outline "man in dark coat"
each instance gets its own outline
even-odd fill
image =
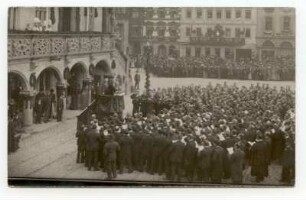
[[[140,110],[140,100],[138,95],[136,94],[138,93],[133,93],[131,96],[133,106],[133,110],[132,113],[134,117],[136,112],[137,114]]]
[[[104,146],[104,151],[103,151],[105,155],[106,167],[107,171],[108,179],[116,178],[117,177],[116,170],[117,170],[116,167],[117,156],[120,150],[120,147],[118,143],[114,140],[114,136],[113,135],[109,135],[108,137],[108,141]]]
[[[64,96],[65,95],[61,94],[58,99],[57,104],[57,120],[58,122],[63,120],[62,119],[62,118],[64,106]]]
[[[86,148],[84,147],[86,147],[85,138],[85,133],[87,129],[83,124],[79,129],[76,134],[77,140],[78,151],[77,152],[77,161],[75,162],[80,163],[84,163],[85,159],[85,152]]]
[[[223,148],[219,146],[219,141],[215,140],[214,142],[213,140],[213,147],[211,159],[211,181],[212,183],[217,184],[221,183],[223,177],[224,163],[224,155],[225,153]]]
[[[282,170],[281,179],[280,181],[285,183],[290,184],[292,179],[294,179],[295,161],[295,154],[294,149],[292,145],[293,144],[287,143],[284,152],[282,160]]]
[[[187,139],[187,144],[185,148],[184,157],[185,158],[184,160],[185,164],[184,162],[185,173],[188,180],[189,181],[193,181],[194,174],[196,165],[197,151],[196,144],[193,138],[191,137]]]
[[[119,165],[120,170],[119,173],[123,173],[123,168],[126,167],[127,167],[129,173],[131,173],[133,172],[132,165],[132,148],[134,144],[133,140],[126,130],[123,130],[123,132],[119,137],[119,143],[121,151],[120,151],[119,155],[119,159],[120,167]]]
[[[283,155],[284,150],[285,146],[285,140],[284,133],[280,130],[276,130],[271,136],[271,142],[272,156],[272,160],[275,161],[279,162]]]
[[[210,181],[211,163],[211,158],[213,147],[209,146],[205,146],[203,150],[198,153],[198,160],[197,164],[198,168],[198,177],[201,182],[208,182]]]
[[[35,100],[35,104],[34,108],[36,115],[36,123],[41,123],[41,119],[43,114],[43,102],[45,95],[43,90],[39,90],[41,91],[36,95]]]
[[[43,103],[44,105],[43,111],[44,113],[44,122],[46,123],[48,122],[51,115],[50,116],[51,112],[50,114],[51,106],[51,98],[50,93],[49,95],[45,95]]]
[[[108,83],[108,86],[105,91],[105,95],[109,95],[113,96],[115,94],[116,90],[116,89],[113,84],[113,80],[111,78]]]
[[[255,144],[251,147],[251,175],[256,177],[256,182],[260,182],[263,181],[265,176],[267,176],[268,168],[268,157],[267,153],[268,151],[266,143],[263,140],[263,136],[260,134],[258,134],[256,140]]]
[[[95,124],[92,124],[90,129],[86,132],[86,156],[88,168],[89,172],[93,166],[94,168],[95,172],[96,171],[98,170],[98,166],[99,146],[99,142],[100,136],[98,132],[97,128]]]
[[[135,89],[139,89],[140,77],[140,75],[137,69],[135,76],[134,77],[135,85]]]
[[[145,168],[147,172],[149,172],[150,160],[152,152],[152,137],[150,134],[146,134],[142,136],[142,145],[141,143],[142,149],[140,157],[141,161],[140,171],[143,171],[144,169]]]
[[[242,184],[243,178],[243,172],[245,161],[245,153],[243,152],[238,144],[237,143],[234,147],[234,150],[233,154],[230,155],[230,163],[231,175],[232,183],[235,184]]]
[[[185,147],[184,143],[181,142],[181,136],[176,135],[174,138],[171,149],[169,153],[169,159],[171,168],[170,179],[170,180],[175,181],[175,180],[180,181],[181,172],[183,164],[184,158],[184,153]]]

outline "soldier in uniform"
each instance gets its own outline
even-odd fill
[[[103,151],[105,155],[106,166],[108,179],[116,178],[117,176],[116,169],[117,171],[116,162],[117,160],[117,156],[120,150],[120,147],[118,143],[114,140],[114,136],[113,135],[109,135],[108,138],[108,140],[104,146],[104,151]]]

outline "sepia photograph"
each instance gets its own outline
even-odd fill
[[[295,186],[295,131],[296,13],[294,7],[9,7],[7,11],[7,76],[8,80],[7,113],[7,165],[8,185],[14,187],[86,186],[91,187],[125,186],[174,187],[288,187]]]

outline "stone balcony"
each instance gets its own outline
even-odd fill
[[[8,60],[29,58],[54,57],[71,55],[95,53],[113,51],[115,47],[114,43],[113,34],[94,33],[90,33],[86,32],[82,33],[58,33],[54,32],[50,33],[38,32],[23,32],[19,33],[8,33]]]
[[[245,45],[245,38],[232,38],[214,37],[206,37],[204,36],[200,37],[196,36],[192,36],[191,38],[190,36],[190,43],[196,45],[202,45],[219,46],[241,46]]]

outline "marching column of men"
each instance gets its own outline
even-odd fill
[[[215,87],[210,86],[203,88],[195,86],[168,89],[157,91],[159,98],[159,105],[164,105],[162,101],[171,102],[168,108],[153,110],[144,117],[138,108],[133,115],[124,117],[115,114],[98,120],[94,114],[91,118],[90,123],[82,125],[77,133],[78,143],[78,151],[77,162],[84,162],[88,169],[101,170],[106,171],[109,179],[116,178],[117,173],[131,173],[135,170],[152,174],[165,175],[166,180],[211,183],[217,184],[231,181],[235,184],[243,184],[244,175],[250,168],[250,174],[255,177],[255,182],[262,182],[271,172],[270,163],[283,166],[280,181],[290,184],[294,178],[294,116],[293,107],[294,103],[293,92],[282,88],[281,91],[263,86],[251,86],[251,88],[242,88],[219,85]],[[261,99],[257,105],[251,99]],[[134,94],[135,99],[144,97]],[[185,96],[191,97],[186,100]]]

